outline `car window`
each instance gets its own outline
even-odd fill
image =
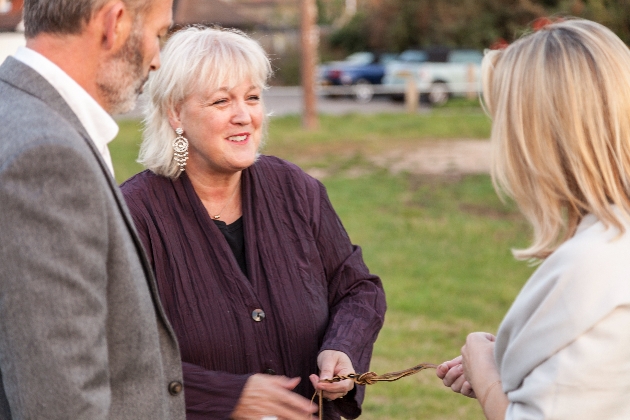
[[[372,63],[374,59],[374,54],[370,52],[359,52],[349,55],[344,61],[354,64],[359,65],[366,65]]]
[[[472,50],[452,50],[449,55],[449,61],[456,63],[467,63],[480,64],[484,55],[480,51]]]
[[[398,56],[397,60],[405,62],[422,62],[427,61],[428,56],[427,56],[426,52],[419,50],[405,50]]]
[[[397,54],[393,53],[384,53],[380,55],[379,60],[378,60],[380,64],[386,64],[393,61],[397,58]]]

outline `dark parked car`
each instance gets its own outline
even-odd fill
[[[374,94],[374,89],[373,85],[381,84],[385,70],[385,64],[393,60],[397,54],[388,53],[358,52],[350,55],[343,61],[333,62],[320,66],[319,71],[320,84],[325,87],[328,86],[346,86],[352,88],[348,90],[338,89],[325,89],[325,93],[329,95],[333,95],[337,93],[351,93],[359,102],[369,102],[372,98]]]

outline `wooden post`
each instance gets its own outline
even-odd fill
[[[475,67],[473,64],[469,64],[467,68],[467,78],[466,95],[467,99],[472,100],[476,98],[477,94],[477,90],[475,73]]]
[[[345,12],[347,16],[351,17],[355,15],[357,10],[357,0],[346,0],[345,5]]]
[[[414,76],[408,76],[406,80],[405,89],[405,103],[407,112],[410,113],[415,114],[417,111],[419,100],[419,96]]]
[[[301,73],[304,103],[303,116],[303,127],[310,130],[318,129],[318,122],[316,104],[316,72],[317,52],[319,37],[318,29],[316,25],[317,15],[317,9],[315,0],[301,0],[301,48],[302,50]]]

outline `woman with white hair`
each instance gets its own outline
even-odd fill
[[[239,31],[192,27],[176,32],[164,46],[161,68],[149,82],[145,132],[139,159],[148,169],[123,183],[122,189],[156,276],[161,301],[180,342],[188,419],[307,419],[317,408],[309,401],[316,388],[326,397],[324,419],[354,418],[360,415],[364,389],[353,388],[353,382],[323,383],[318,381],[335,375],[368,370],[373,344],[384,320],[385,300],[380,279],[369,272],[362,259],[360,248],[352,245],[327,196],[324,186],[287,161],[259,154],[265,123],[262,95],[272,68],[260,45]]]
[[[490,333],[473,333],[468,336],[460,357],[438,366],[437,373],[446,386],[465,395],[477,398],[487,419],[630,419],[630,222],[630,52],[625,44],[607,28],[591,21],[572,19],[550,24],[501,50],[488,53],[482,63],[484,101],[493,120],[492,139],[494,150],[493,179],[498,189],[513,198],[534,229],[534,242],[528,249],[514,251],[516,258],[543,260],[539,267],[522,289],[500,326],[496,338]]]

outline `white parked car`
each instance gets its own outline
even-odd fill
[[[445,104],[452,95],[463,95],[470,92],[478,93],[480,89],[480,66],[483,55],[479,50],[439,50],[433,53],[427,52],[427,60],[423,62],[406,62],[397,60],[386,65],[385,74],[383,80],[383,86],[392,92],[392,96],[400,96],[404,93],[407,82],[411,77],[415,81],[416,87],[422,97],[427,99],[433,105]]]

